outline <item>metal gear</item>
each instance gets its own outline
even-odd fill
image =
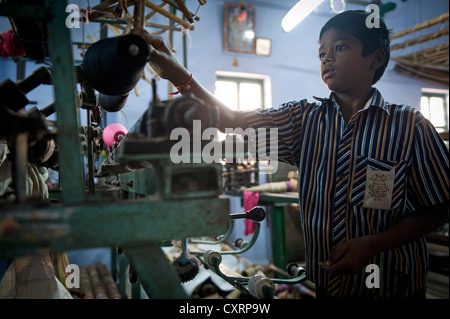
[[[191,280],[198,274],[200,261],[194,256],[188,254],[186,238],[181,241],[182,247],[182,251],[181,255],[174,260],[173,264],[180,278],[183,283]]]
[[[188,258],[181,256],[179,257],[173,261],[173,264],[180,278],[180,279],[183,283],[192,280],[198,274],[199,270],[199,266],[198,261],[195,257],[191,258]]]

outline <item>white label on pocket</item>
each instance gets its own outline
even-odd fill
[[[392,195],[395,175],[395,169],[393,168],[389,171],[382,171],[371,169],[373,168],[368,165],[366,175],[366,184],[364,198],[363,203],[363,207],[377,209],[382,209],[389,210],[391,206]]]

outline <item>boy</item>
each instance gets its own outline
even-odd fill
[[[160,76],[169,80],[182,92],[191,92],[209,104],[219,106],[220,118],[219,128],[278,127],[279,160],[299,167],[299,192],[300,210],[306,250],[306,269],[308,279],[316,283],[317,298],[425,298],[426,280],[428,260],[426,244],[423,236],[440,226],[448,218],[448,150],[433,126],[415,109],[409,106],[393,104],[384,101],[379,91],[372,87],[381,77],[389,61],[390,51],[389,31],[382,20],[379,28],[368,28],[365,23],[368,13],[359,10],[344,12],[330,19],[321,30],[319,54],[321,78],[326,86],[332,91],[329,98],[317,98],[312,103],[305,100],[286,102],[278,108],[245,112],[231,111],[198,83],[195,79],[175,58],[161,39],[150,35],[142,30],[135,30],[148,41],[151,51],[150,62]],[[371,281],[366,270],[368,264],[376,265],[379,270],[378,280]]]

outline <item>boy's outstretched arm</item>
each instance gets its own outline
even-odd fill
[[[161,37],[156,36],[149,34],[144,28],[135,28],[132,33],[139,35],[145,39],[149,45],[150,53],[150,58],[149,62],[151,66],[158,74],[162,78],[169,80],[175,86],[179,86],[185,84],[189,79],[191,75],[189,71],[180,63],[172,52],[167,46]],[[247,124],[245,119],[241,112],[233,111],[220,101],[200,84],[193,75],[193,79],[189,82],[190,88],[186,93],[189,92],[201,99],[208,105],[218,106],[219,110],[219,128],[222,132],[226,128],[235,128],[239,127],[243,129],[247,129]]]
[[[323,269],[332,274],[356,273],[360,271],[364,265],[366,265],[370,258],[375,255],[384,251],[412,241],[424,236],[433,231],[443,224],[448,218],[449,206],[448,202],[441,204],[422,208],[418,210],[411,215],[385,231],[381,233],[373,235],[352,239],[341,244],[332,252],[329,260],[320,264]]]

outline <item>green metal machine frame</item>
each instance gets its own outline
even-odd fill
[[[163,165],[156,169],[147,169],[115,176],[118,181],[122,181],[121,192],[136,192],[141,198],[122,200],[109,196],[96,195],[92,196],[87,192],[83,176],[81,149],[79,138],[80,129],[77,122],[77,109],[76,76],[74,68],[70,30],[65,26],[67,1],[53,0],[46,0],[44,7],[29,5],[23,8],[12,4],[1,4],[0,15],[16,16],[42,19],[47,26],[49,54],[52,64],[51,70],[53,78],[58,131],[61,201],[29,202],[1,204],[0,223],[7,222],[14,226],[9,228],[7,232],[0,233],[0,257],[10,257],[42,251],[63,251],[73,249],[96,247],[122,247],[124,255],[119,256],[119,264],[123,266],[126,258],[133,266],[139,277],[139,282],[150,298],[187,298],[176,272],[168,265],[169,261],[162,251],[159,243],[164,240],[215,235],[225,233],[229,225],[229,206],[228,199],[218,195],[217,191],[207,191],[191,196],[175,196],[171,193],[170,174],[189,167],[178,167]],[[114,253],[112,263],[114,269],[117,259]],[[120,291],[124,291],[123,282],[120,282]],[[148,194],[159,194],[156,199]],[[217,170],[214,165],[210,169]]]

